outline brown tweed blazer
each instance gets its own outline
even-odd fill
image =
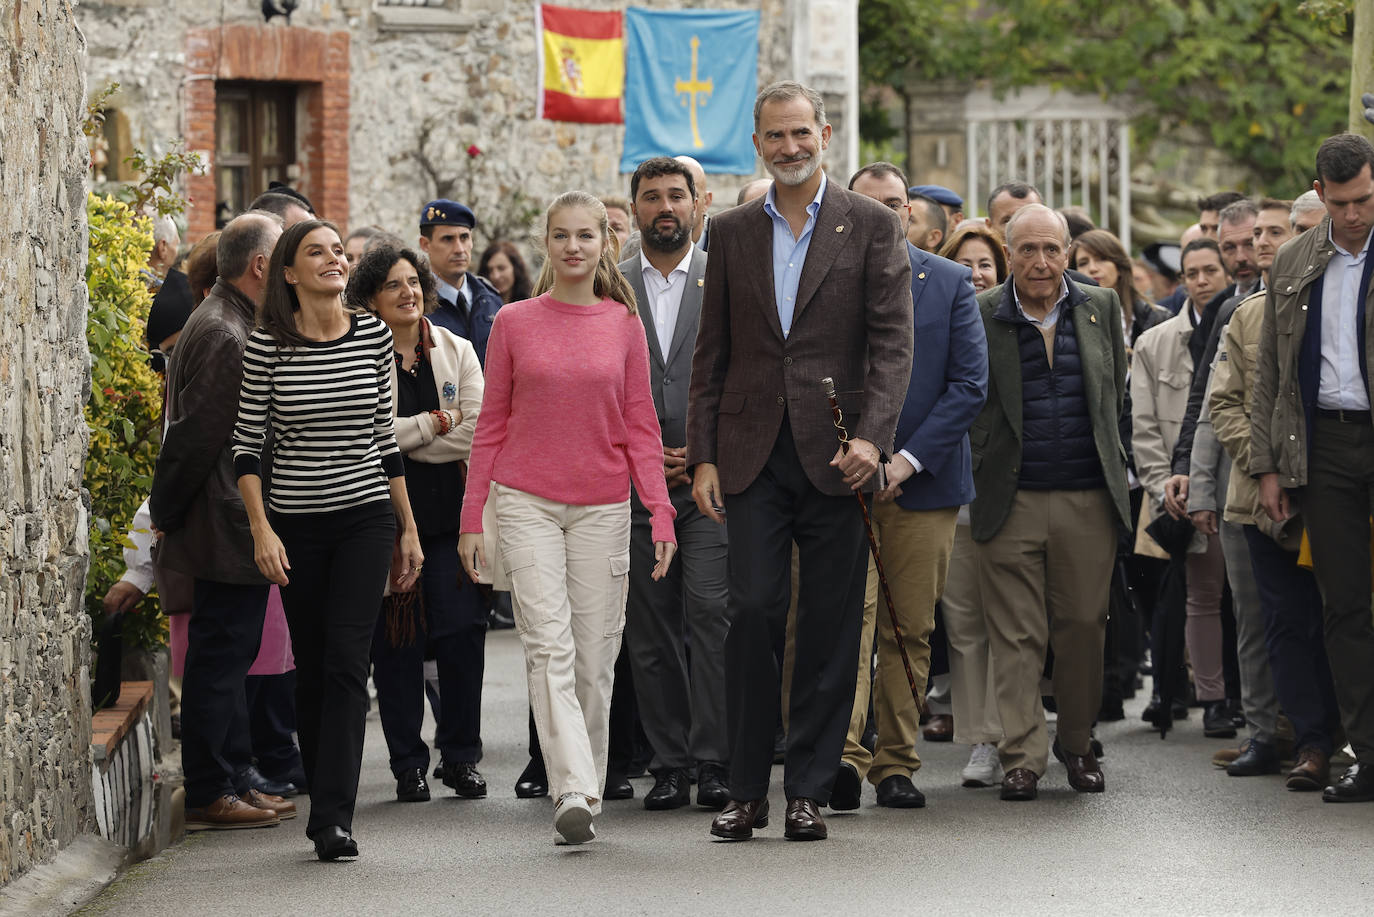
[[[897,215],[875,201],[828,181],[800,279],[791,333],[784,339],[776,308],[772,264],[772,223],[762,197],[714,217],[702,308],[693,361],[687,424],[687,464],[716,463],[725,494],[740,493],[755,480],[771,452],[786,412],[801,461],[812,484],[823,493],[842,496],[850,492],[838,471],[828,465],[839,445],[820,379],[833,377],[850,437],[872,441],[886,456],[891,454],[895,429],[912,370],[913,319],[910,266]]]

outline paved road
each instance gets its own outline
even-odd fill
[[[320,864],[303,834],[304,818],[270,830],[201,833],[136,868],[82,912],[120,915],[511,914],[683,915],[916,913],[1058,914],[1286,914],[1313,909],[1374,911],[1374,805],[1324,805],[1317,795],[1287,793],[1278,777],[1231,779],[1208,762],[1219,741],[1203,739],[1197,712],[1164,742],[1138,721],[1142,697],[1129,707],[1130,720],[1101,727],[1108,789],[1102,796],[1081,796],[1068,789],[1063,767],[1052,763],[1036,803],[1002,803],[994,790],[962,790],[957,779],[967,751],[961,746],[924,744],[925,765],[915,780],[929,798],[924,811],[878,809],[869,786],[860,812],[829,815],[831,839],[820,843],[785,843],[780,818],[751,843],[713,843],[707,832],[711,814],[693,809],[648,814],[638,800],[607,804],[595,842],[582,848],[554,848],[549,800],[517,800],[511,788],[525,761],[525,708],[522,659],[517,638],[509,630],[489,636],[484,720],[489,798],[475,802],[444,795],[427,804],[396,804],[380,727],[371,718],[355,830],[362,856],[352,863]],[[779,817],[783,803],[778,768],[771,801]],[[640,797],[652,783],[635,780]]]

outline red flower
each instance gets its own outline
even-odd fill
[[[107,396],[113,396],[115,393],[114,389],[110,387],[103,388],[103,393]]]
[[[474,143],[467,148],[466,152],[470,157],[475,158],[483,152]]]

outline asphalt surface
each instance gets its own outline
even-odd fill
[[[1324,805],[1319,795],[1286,792],[1280,777],[1230,778],[1209,763],[1212,752],[1227,742],[1202,738],[1198,710],[1163,742],[1138,719],[1145,692],[1128,705],[1128,720],[1099,727],[1107,792],[1080,796],[1067,786],[1064,768],[1052,761],[1036,803],[1001,803],[995,789],[962,789],[958,779],[968,748],[950,744],[920,744],[924,765],[914,780],[928,797],[927,809],[902,811],[877,808],[869,785],[858,813],[826,813],[831,835],[826,842],[794,843],[782,839],[781,768],[774,769],[773,824],[747,843],[716,842],[707,834],[712,813],[697,809],[647,813],[640,803],[652,780],[636,779],[636,800],[606,803],[596,841],[581,848],[554,847],[550,800],[516,800],[512,785],[526,762],[526,713],[522,653],[513,631],[489,634],[484,705],[486,800],[461,800],[436,782],[434,800],[423,804],[397,803],[377,715],[371,714],[354,832],[362,855],[353,862],[318,863],[304,834],[304,816],[271,829],[200,833],[133,869],[79,913],[128,915],[503,914],[907,914],[921,912],[1011,914],[1284,914],[1312,910],[1370,914],[1374,904],[1374,804]]]

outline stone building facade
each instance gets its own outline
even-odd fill
[[[84,274],[86,243],[85,182],[88,156],[81,126],[84,114],[83,44],[69,0],[27,0],[6,5],[0,20],[0,198],[6,202],[0,214],[0,374],[0,551],[4,557],[0,575],[0,885],[47,858],[89,828],[90,800],[89,619],[82,606],[88,523],[80,492],[87,437],[82,409],[89,384]]]
[[[345,226],[376,224],[413,239],[422,203],[441,195],[471,203],[479,217],[479,243],[496,236],[522,237],[550,199],[570,187],[624,195],[629,180],[618,172],[623,126],[562,123],[536,119],[537,55],[534,3],[503,0],[302,0],[288,24],[280,17],[264,21],[259,0],[84,0],[77,12],[89,43],[88,80],[93,88],[120,83],[108,124],[112,178],[117,178],[122,146],[157,151],[172,138],[185,138],[189,150],[206,152],[210,170],[189,180],[188,238],[193,240],[214,227],[218,203],[244,204],[272,178],[285,179],[308,195],[321,215]],[[797,50],[820,57],[820,41],[798,42],[815,18],[813,6],[855,10],[855,0],[649,0],[652,7],[760,8],[758,83],[809,76]],[[846,130],[855,126],[838,79],[822,87],[836,132],[830,168],[845,171],[853,164],[835,156],[848,146]],[[736,189],[747,177],[712,177],[718,203],[733,203]],[[566,5],[590,9],[624,9],[626,0],[561,0]]]

